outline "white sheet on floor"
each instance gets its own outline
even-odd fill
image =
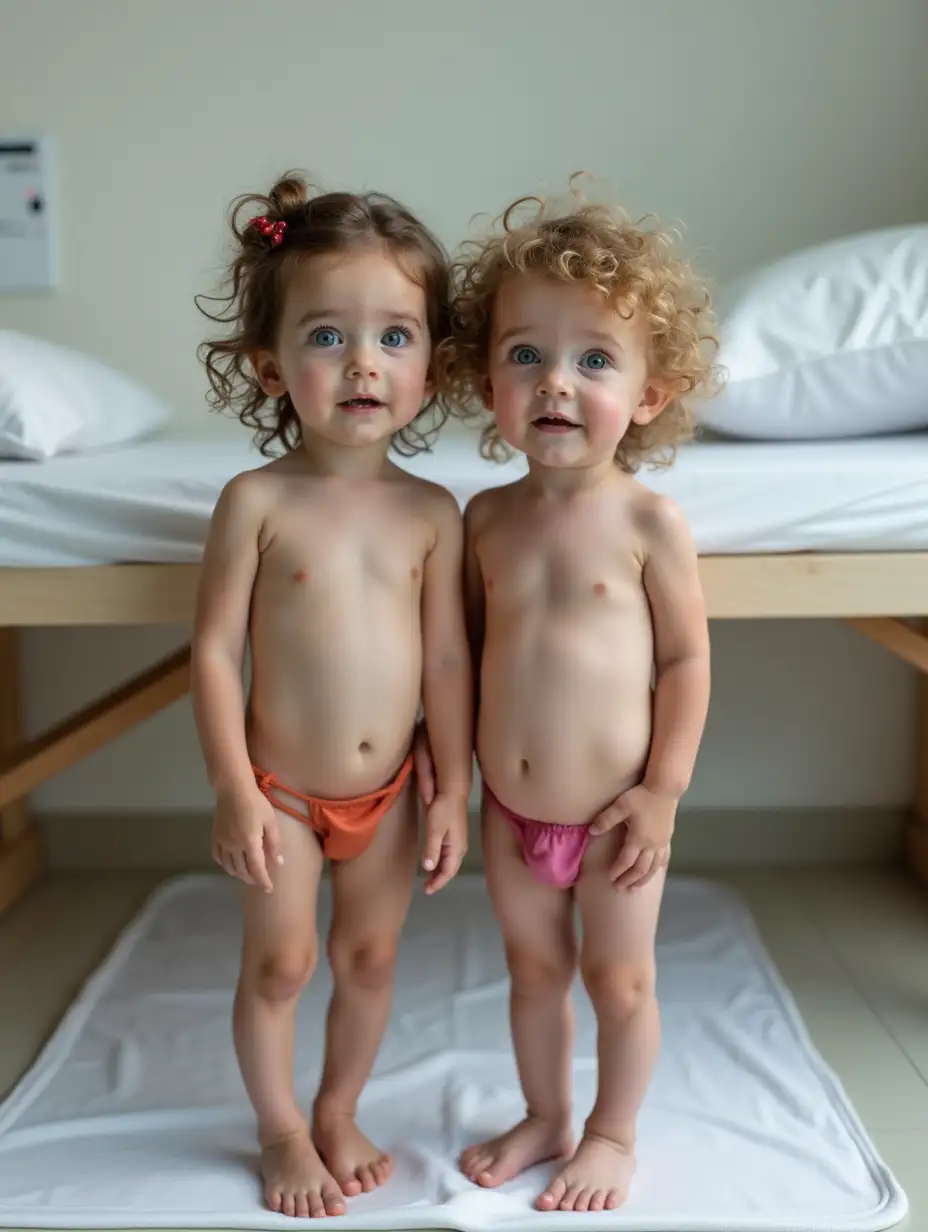
[[[822,442],[746,442],[702,440],[681,450],[676,464],[667,472],[642,471],[642,481],[678,500],[690,521],[699,550],[704,553],[928,551],[928,432],[905,436]],[[152,440],[123,448],[35,462],[0,462],[0,566],[73,566],[132,561],[180,563],[198,561],[218,492],[235,473],[262,464],[243,429],[240,434],[216,433],[212,436]],[[479,458],[474,433],[448,428],[433,453],[402,462],[408,469],[449,488],[462,505],[476,492],[514,479],[525,471],[519,458],[501,466]]]
[[[707,882],[670,880],[659,935],[658,970],[664,1034],[658,1069],[640,1116],[640,1170],[628,1205],[618,1213],[539,1215],[531,1206],[552,1170],[541,1166],[491,1193],[461,1177],[453,1162],[466,1142],[500,1131],[521,1114],[520,1098],[507,1034],[507,974],[483,882],[462,877],[434,900],[417,896],[403,940],[393,1017],[359,1116],[364,1129],[396,1155],[397,1173],[382,1191],[355,1199],[337,1226],[347,1229],[455,1228],[467,1231],[557,1229],[817,1230],[883,1229],[905,1215],[905,1197],[874,1150],[835,1078],[819,1059],[741,903]],[[34,1067],[0,1110],[0,1226],[292,1228],[294,1222],[263,1209],[255,1176],[254,1128],[234,1059],[228,1022],[238,958],[238,896],[231,881],[189,875],[159,890],[84,990]],[[299,1008],[296,1072],[300,1097],[309,1103],[319,1071],[321,1028],[331,981],[321,969]],[[579,993],[575,1078],[577,1126],[591,1107],[595,1081],[593,1017]]]

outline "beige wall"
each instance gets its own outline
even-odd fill
[[[193,355],[203,329],[191,297],[212,284],[221,250],[223,209],[234,192],[266,186],[277,172],[296,163],[318,174],[327,186],[380,187],[405,199],[454,244],[477,211],[496,211],[516,193],[557,188],[578,167],[595,171],[635,209],[686,221],[686,243],[710,275],[720,281],[764,259],[839,233],[925,217],[928,200],[928,7],[923,0],[455,0],[156,0],[0,0],[0,123],[11,132],[45,130],[58,144],[63,286],[50,297],[0,298],[0,323],[80,345],[137,374],[174,403],[191,431],[207,424],[202,378]],[[906,670],[833,624],[714,626],[716,686],[712,718],[691,801],[703,805],[894,805],[908,798],[913,684]],[[188,808],[208,803],[187,706],[178,706],[44,790],[39,805],[72,808]],[[39,632],[28,637],[26,669],[31,720],[38,724],[149,658],[181,632]]]

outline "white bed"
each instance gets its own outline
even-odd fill
[[[688,516],[701,554],[721,555],[811,552],[907,552],[928,550],[928,433],[893,437],[830,442],[767,444],[702,440],[683,448],[669,471],[642,471],[641,480],[677,499]],[[34,462],[0,462],[0,567],[75,567],[125,562],[194,563],[199,560],[211,512],[220,489],[235,473],[262,463],[244,431],[239,435],[157,439],[120,449]],[[507,481],[523,472],[521,460],[499,465],[479,458],[475,435],[457,430],[442,437],[434,453],[401,461],[408,469],[450,488],[462,505],[478,490]]]
[[[0,910],[24,893],[42,868],[37,829],[29,820],[26,798],[38,785],[185,694],[189,684],[189,649],[182,650],[30,742],[24,739],[16,687],[18,630],[34,625],[189,625],[193,614],[199,559],[218,491],[236,472],[262,464],[245,431],[218,426],[210,435],[154,439],[129,447],[41,462],[0,462]],[[928,883],[928,636],[916,622],[928,616],[928,432],[912,435],[819,443],[741,443],[705,439],[684,448],[670,471],[643,471],[641,479],[679,501],[695,533],[708,609],[711,618],[840,618],[922,671],[914,820],[909,832],[908,857],[917,874]],[[432,452],[403,462],[410,470],[449,487],[462,505],[477,491],[520,475],[524,464],[516,460],[501,466],[480,459],[475,436],[455,425]]]

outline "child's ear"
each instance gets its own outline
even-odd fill
[[[666,407],[672,398],[672,393],[655,385],[648,384],[644,389],[638,404],[632,416],[633,422],[643,426],[652,422]]]
[[[252,355],[251,362],[260,385],[265,394],[270,397],[282,397],[286,392],[286,385],[279,368],[276,356],[270,351],[259,351]]]
[[[423,399],[423,403],[427,402],[434,398],[438,392],[439,388],[439,355],[437,350],[432,356],[428,368],[424,384]]]
[[[489,412],[493,412],[493,394],[492,385],[487,374],[481,379],[480,388],[480,394],[482,403],[485,410]]]

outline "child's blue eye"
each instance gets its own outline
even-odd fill
[[[608,357],[602,351],[593,351],[582,357],[580,362],[581,366],[585,367],[592,370],[601,370],[607,367],[609,363]]]
[[[410,339],[409,332],[399,328],[392,328],[384,333],[381,339],[382,345],[392,348],[398,348],[404,346]]]
[[[332,329],[327,327],[323,327],[313,332],[312,339],[317,346],[326,348],[338,345],[341,339],[338,333]]]
[[[521,365],[530,365],[538,362],[540,357],[538,352],[534,347],[528,346],[519,346],[514,349],[512,353],[512,357],[515,363]]]

